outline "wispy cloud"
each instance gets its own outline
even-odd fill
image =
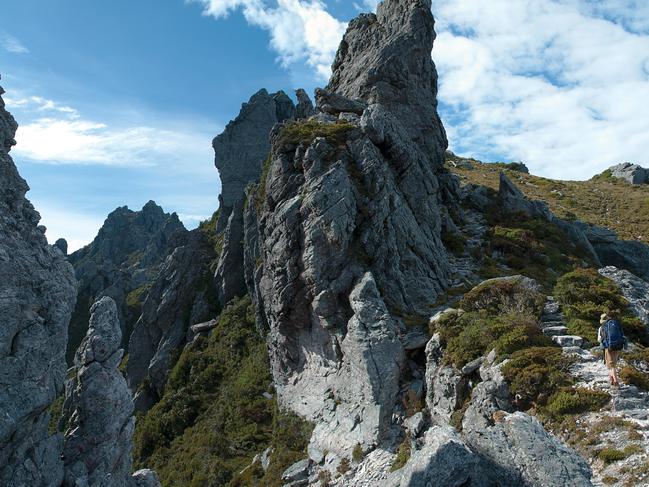
[[[616,10],[616,17],[611,17],[610,2],[596,3],[572,0],[493,0],[487,3],[476,0],[441,0],[436,3],[438,38],[433,55],[440,73],[440,96],[452,146],[459,152],[486,157],[495,154],[527,162],[535,172],[552,177],[584,179],[614,163],[624,161],[646,162],[649,139],[649,119],[638,104],[649,99],[649,77],[645,69],[649,54],[649,36],[637,33],[645,21],[649,21],[649,8],[639,5],[636,10]]]
[[[233,10],[240,9],[248,22],[269,32],[271,39],[271,48],[276,51],[283,66],[288,67],[295,63],[304,62],[315,70],[320,79],[326,80],[330,74],[330,66],[341,38],[346,28],[346,23],[338,20],[327,12],[325,4],[319,0],[277,0],[276,5],[270,7],[264,0],[190,0],[204,5],[204,13],[217,19],[227,17]]]
[[[51,111],[66,114],[72,118],[78,118],[79,114],[77,110],[71,107],[57,103],[55,101],[38,96],[32,96],[21,98],[5,97],[4,98],[7,105],[24,109],[32,109],[41,112],[46,112]]]
[[[77,109],[50,99],[31,95],[5,99],[7,106],[21,120],[16,137],[18,144],[14,150],[16,157],[39,163],[54,164],[99,165],[134,167],[150,167],[163,163],[168,167],[171,161],[177,161],[179,165],[185,165],[187,158],[210,161],[211,155],[209,141],[215,132],[178,124],[168,123],[164,127],[148,125],[125,125],[113,122],[96,121],[82,116]]]
[[[0,31],[0,46],[5,50],[12,53],[19,54],[25,54],[29,53],[29,50],[20,40],[4,31]]]

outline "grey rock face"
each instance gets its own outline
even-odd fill
[[[446,426],[434,426],[427,431],[421,448],[413,452],[406,466],[391,475],[384,484],[390,487],[428,487],[434,485],[449,487],[477,486],[481,484],[471,481],[476,478],[479,480],[480,464],[479,458],[466,446],[452,427]]]
[[[600,274],[614,281],[620,288],[624,296],[629,302],[635,313],[642,322],[649,326],[649,282],[642,280],[628,271],[609,266],[598,270]]]
[[[229,123],[223,133],[214,139],[215,163],[221,179],[220,211],[216,231],[224,235],[223,249],[221,253],[215,275],[219,302],[223,306],[235,297],[245,295],[246,289],[243,268],[243,215],[246,186],[259,181],[264,161],[269,157],[270,147],[269,135],[274,125],[296,116],[296,109],[289,97],[282,92],[270,94],[263,89],[251,97],[248,103],[244,104],[237,118]],[[305,92],[302,89],[298,95],[300,116],[304,116],[313,109]]]
[[[295,119],[307,119],[313,115],[314,115],[315,111],[313,104],[307,93],[302,89],[297,89],[295,92],[298,102],[296,109]]]
[[[616,178],[625,180],[631,184],[637,185],[642,184],[649,184],[649,169],[641,167],[640,165],[639,165],[626,162],[610,167],[611,175]]]
[[[425,376],[426,386],[426,403],[432,418],[437,421],[448,422],[453,412],[459,409],[470,390],[468,386],[468,380],[463,373],[452,366],[442,365],[442,350],[438,333],[431,338],[426,347],[426,354],[427,360]]]
[[[215,164],[219,172],[222,189],[220,197],[220,212],[217,228],[218,233],[223,231],[236,204],[243,204],[246,186],[259,180],[263,163],[268,157],[270,150],[270,143],[268,136],[273,126],[279,122],[295,117],[295,107],[289,98],[282,91],[272,94],[263,89],[251,97],[249,101],[243,104],[239,115],[227,125],[223,133],[214,138],[213,145],[215,156]]]
[[[509,399],[509,390],[498,365],[493,365],[495,354],[491,353],[480,369],[481,381],[473,390],[470,404],[465,413],[462,424],[464,440],[470,448],[482,458],[482,477],[486,485],[565,486],[590,486],[591,471],[586,461],[575,452],[545,430],[535,418],[521,412],[509,413],[512,409]]]
[[[55,247],[59,248],[64,255],[67,255],[68,248],[68,244],[66,240],[63,238],[59,238],[54,244]]]
[[[76,487],[83,486],[111,487],[126,486],[131,482],[132,438],[135,422],[132,396],[118,367],[123,355],[121,345],[121,332],[116,303],[110,297],[103,297],[92,306],[88,332],[75,355],[76,376],[66,384],[66,398],[62,413],[68,424],[63,453],[65,472],[64,486]]]
[[[70,336],[67,354],[68,362],[71,362],[75,351],[86,332],[90,308],[96,299],[102,296],[110,296],[117,303],[123,338],[123,346],[127,345],[131,330],[140,313],[140,306],[146,295],[145,289],[157,273],[161,264],[167,255],[176,245],[177,239],[187,232],[175,213],[167,214],[154,201],[150,201],[139,211],[133,211],[125,207],[118,208],[109,214],[98,234],[91,244],[73,253],[69,257],[79,281],[78,301],[70,324]],[[133,291],[137,296],[129,295]]]
[[[432,15],[423,2],[389,0],[380,5],[378,16],[362,16],[351,23],[339,50],[329,86],[317,94],[319,112],[310,120],[323,126],[338,122],[337,112],[348,122],[329,127],[337,135],[296,141],[284,138],[281,126],[271,132],[271,159],[267,179],[248,206],[244,228],[246,245],[245,264],[248,287],[260,313],[259,323],[267,332],[272,371],[280,403],[316,423],[309,450],[312,459],[320,459],[324,450],[347,457],[357,443],[365,450],[390,436],[404,353],[399,329],[390,313],[428,316],[429,306],[448,285],[450,269],[440,232],[448,217],[446,205],[456,201],[457,183],[442,169],[446,140],[435,108],[436,75],[430,56],[434,36]]]
[[[57,395],[62,393],[66,367],[64,354],[67,340],[67,328],[76,297],[76,282],[73,269],[58,249],[49,246],[42,229],[37,225],[41,217],[24,195],[29,188],[18,172],[8,152],[15,143],[16,124],[0,96],[0,314],[2,321],[0,325],[0,485],[23,487],[60,485],[63,477],[63,465],[60,459],[62,440],[61,435],[49,436],[48,431],[49,414],[47,409]]]
[[[216,258],[215,251],[205,236],[198,230],[193,230],[187,234],[180,244],[165,260],[152,284],[142,308],[142,313],[135,326],[129,342],[129,360],[127,366],[127,375],[129,387],[136,395],[136,409],[145,411],[158,400],[163,390],[175,351],[181,349],[186,342],[189,327],[214,317],[218,309],[214,297],[216,293],[209,267],[211,262]],[[144,381],[147,387],[140,388]]]
[[[437,113],[437,74],[430,55],[435,37],[434,20],[430,10],[431,0],[388,0],[379,4],[376,14],[363,14],[351,21],[341,43],[332,67],[333,71],[327,90],[351,99],[360,99],[372,104],[382,104],[402,125],[408,135],[407,139],[415,142],[424,152],[433,156],[433,164],[442,166],[447,145],[445,131]]]

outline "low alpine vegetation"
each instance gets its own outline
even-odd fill
[[[649,345],[649,339],[645,325],[629,311],[629,303],[623,296],[620,289],[614,282],[598,273],[595,269],[587,268],[578,269],[566,274],[559,279],[554,289],[554,296],[561,303],[569,331],[573,335],[581,336],[592,343],[597,343],[597,331],[599,327],[599,318],[602,313],[611,313],[618,314],[626,335],[630,340]]]
[[[460,312],[446,314],[431,327],[430,333],[439,333],[447,360],[456,366],[460,367],[495,349],[501,360],[519,350],[531,347],[551,347],[554,343],[542,334],[536,319],[544,300],[542,294],[525,284],[520,277],[508,279],[496,279],[485,282],[468,292],[460,303]]]
[[[273,399],[266,398],[271,380],[266,345],[254,327],[254,308],[247,297],[230,304],[219,316],[218,324],[208,337],[200,337],[184,349],[171,373],[162,399],[145,415],[138,419],[134,442],[135,465],[155,468],[165,486],[244,485],[282,485],[280,472],[303,455],[312,428],[299,418],[281,412]],[[270,446],[274,449],[267,473],[257,468],[250,468],[241,473],[255,455]]]

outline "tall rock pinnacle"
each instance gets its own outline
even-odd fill
[[[383,105],[403,124],[412,139],[418,143],[424,151],[434,156],[435,163],[441,166],[443,162],[443,153],[448,144],[443,126],[437,112],[437,73],[431,57],[435,33],[430,0],[388,0],[379,4],[376,15],[364,14],[351,21],[339,48],[332,68],[333,72],[327,89],[351,99],[361,99],[371,104],[376,103]]]
[[[450,215],[455,213],[457,183],[441,166],[447,143],[436,109],[436,73],[430,56],[434,35],[430,3],[419,0],[387,0],[379,6],[378,14],[363,15],[351,22],[337,54],[332,77],[326,90],[316,90],[316,114],[307,122],[297,120],[275,128],[271,135],[271,155],[267,176],[247,207],[245,222],[245,268],[250,293],[257,301],[260,325],[267,329],[272,370],[280,403],[316,423],[309,453],[318,462],[324,452],[345,456],[358,444],[364,451],[379,444],[392,434],[391,413],[398,400],[406,355],[402,344],[404,329],[402,316],[426,316],[435,300],[449,286],[450,264],[441,237],[442,230],[454,225]]]
[[[136,482],[131,477],[132,451],[132,437],[135,425],[133,400],[125,380],[118,368],[124,352],[120,347],[122,337],[116,304],[112,298],[105,296],[92,305],[88,331],[75,355],[76,376],[67,383],[63,417],[67,424],[63,454],[65,469],[64,487],[87,486],[126,487]]]
[[[243,211],[246,187],[250,184],[258,182],[262,171],[263,162],[268,158],[270,150],[269,133],[276,124],[295,117],[296,109],[290,98],[282,91],[270,94],[264,88],[250,98],[249,103],[244,103],[238,116],[226,126],[225,130],[214,139],[215,162],[221,180],[220,210],[216,232],[223,235],[223,247],[215,274],[215,278],[219,302],[224,305],[236,296],[243,296],[246,292],[243,268]],[[303,94],[302,99],[301,112],[308,112],[308,96]]]
[[[18,172],[8,152],[15,143],[17,125],[0,96],[0,374],[0,486],[58,486],[63,476],[63,465],[60,459],[61,436],[48,434],[49,406],[62,390],[66,367],[64,355],[67,341],[67,328],[76,297],[76,282],[72,267],[65,259],[60,250],[49,246],[39,222],[40,216],[25,196],[29,188]]]

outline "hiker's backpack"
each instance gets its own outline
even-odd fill
[[[625,346],[626,342],[621,323],[617,320],[612,319],[605,322],[603,326],[602,335],[603,338],[602,343],[603,348],[615,351],[622,350]]]

